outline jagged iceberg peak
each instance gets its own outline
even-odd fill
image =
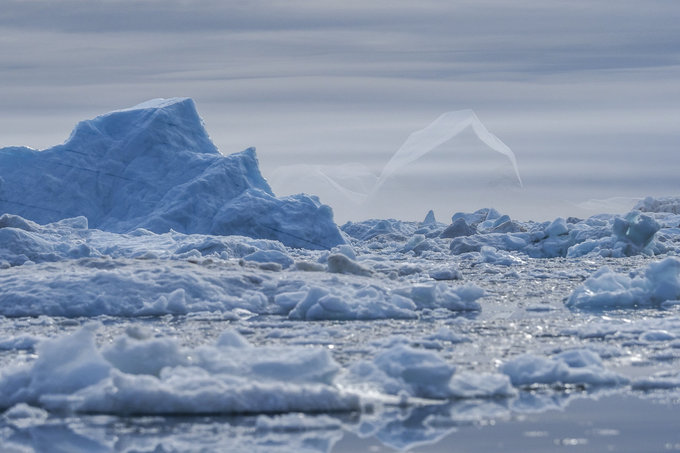
[[[344,241],[332,218],[332,211],[315,197],[298,195],[277,199],[260,172],[254,148],[226,156],[222,155],[211,141],[192,100],[188,98],[150,100],[131,108],[111,112],[79,123],[66,143],[39,152],[28,148],[0,148],[0,213],[16,214],[39,223],[51,223],[68,217],[85,216],[90,227],[122,233],[141,227],[159,233],[173,230],[184,233],[215,234],[235,234],[279,240],[287,245],[306,248],[329,248]]]
[[[185,152],[219,154],[218,150],[212,142],[196,109],[194,101],[189,98],[171,98],[150,100],[130,108],[113,111],[79,123],[75,128],[69,138],[61,147],[61,151],[78,151],[101,156],[102,153],[119,153],[121,158],[133,158],[141,152]],[[86,149],[82,149],[84,144],[88,145]]]

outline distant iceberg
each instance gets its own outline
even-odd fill
[[[676,214],[680,214],[680,197],[676,196],[669,196],[665,197],[647,197],[637,203],[634,208],[643,212],[664,212]]]
[[[442,210],[450,210],[453,196],[457,197],[456,205],[460,206],[463,198],[468,207],[500,203],[507,196],[513,197],[523,185],[515,155],[509,147],[487,129],[472,109],[445,112],[424,128],[413,132],[377,173],[360,162],[350,162],[338,165],[322,165],[302,164],[281,166],[272,173],[271,184],[280,193],[294,193],[300,191],[311,191],[333,206],[338,219],[347,220],[374,217],[384,218],[394,216],[397,211],[416,211],[423,208],[423,197],[427,196],[427,207]],[[442,147],[460,136],[461,141],[448,148]],[[467,145],[465,135],[468,131],[475,136]]]
[[[43,224],[78,216],[86,217],[90,227],[121,234],[141,227],[160,234],[171,230],[183,233],[227,235],[234,234],[278,240],[291,247],[326,249],[345,242],[334,222],[331,208],[320,203],[319,198],[302,194],[276,198],[260,172],[254,148],[227,156],[222,155],[211,141],[191,98],[153,99],[128,109],[119,110],[79,123],[65,143],[42,151],[21,147],[0,148],[0,213],[12,213]]]
[[[442,114],[428,126],[412,133],[397,151],[383,169],[374,189],[378,190],[385,181],[400,169],[419,159],[434,149],[458,135],[469,127],[481,141],[495,151],[504,155],[509,159],[520,187],[522,186],[522,181],[514,154],[511,149],[487,129],[472,110],[453,111]]]

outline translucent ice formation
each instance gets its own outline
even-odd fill
[[[422,157],[440,145],[453,138],[470,126],[478,138],[492,149],[506,156],[512,164],[518,182],[521,186],[522,182],[514,153],[499,139],[491,133],[487,129],[472,110],[462,110],[444,113],[425,128],[412,133],[397,151],[383,169],[374,190],[378,190],[387,179],[395,172]]]

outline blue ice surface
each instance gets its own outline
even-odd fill
[[[149,101],[129,109],[115,111],[78,123],[66,143],[41,151],[22,147],[0,148],[0,212],[15,214],[42,224],[79,216],[87,217],[90,227],[121,234],[141,227],[157,233],[173,230],[178,232],[220,235],[238,234],[252,237],[278,240],[290,247],[325,250],[345,242],[334,222],[331,208],[321,203],[318,198],[301,194],[277,198],[260,172],[254,148],[226,156],[222,155],[211,141],[190,98],[174,98]]]

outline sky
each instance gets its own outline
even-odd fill
[[[213,140],[224,155],[256,146],[262,172],[278,195],[299,191],[315,193],[332,206],[339,222],[375,217],[420,221],[431,208],[443,222],[454,213],[492,206],[521,220],[628,210],[639,196],[679,195],[680,136],[680,2],[673,0],[625,1],[480,0],[470,1],[249,1],[4,0],[0,17],[0,146],[24,145],[42,149],[64,142],[77,121],[160,97],[186,96],[193,98]],[[411,133],[426,127],[444,112],[472,109],[486,128],[514,151],[523,183],[522,187],[507,178],[507,161],[466,131],[402,171],[378,193],[361,202],[344,199],[311,173],[342,175],[353,187],[368,186]]]

